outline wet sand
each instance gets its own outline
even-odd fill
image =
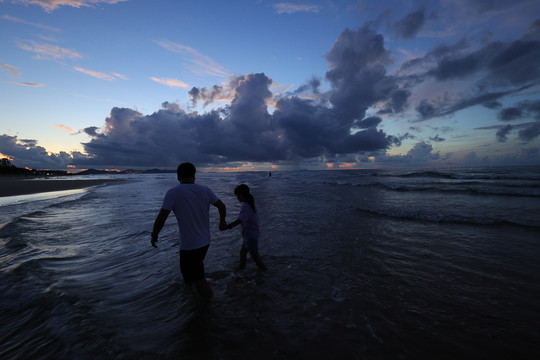
[[[46,192],[68,190],[79,189],[103,184],[109,182],[124,181],[120,179],[99,179],[77,180],[71,180],[65,179],[61,180],[41,179],[7,178],[1,179],[0,177],[0,197],[22,195]]]

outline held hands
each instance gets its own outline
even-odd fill
[[[221,220],[219,226],[219,230],[222,231],[227,230],[228,228],[227,224],[225,220]]]

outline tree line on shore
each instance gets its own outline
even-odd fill
[[[131,169],[125,170],[105,170],[89,169],[74,173],[62,170],[45,170],[22,168],[17,167],[11,163],[11,161],[7,158],[0,159],[0,175],[9,176],[7,175],[42,176],[60,176],[83,175],[96,175],[119,174],[141,174],[164,173],[176,173],[176,170],[151,169],[147,170],[135,170]]]
[[[13,175],[36,176],[63,176],[68,174],[68,171],[56,170],[43,170],[35,169],[21,168],[14,166],[8,158],[4,158],[0,160],[0,175]]]

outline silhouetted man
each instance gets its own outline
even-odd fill
[[[180,235],[180,268],[184,280],[188,285],[195,284],[196,290],[202,296],[210,298],[213,294],[212,290],[205,278],[204,259],[210,244],[209,212],[210,204],[218,208],[220,219],[219,230],[226,230],[226,205],[206,186],[195,184],[196,167],[190,163],[183,163],[178,166],[177,173],[180,184],[168,190],[164,198],[162,207],[155,220],[151,237],[151,245],[157,248],[158,235],[164,225],[169,213],[173,211],[177,219]]]

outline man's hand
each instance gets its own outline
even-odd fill
[[[219,228],[220,231],[223,231],[228,229],[226,221],[220,221]]]
[[[153,233],[152,232],[151,239],[151,245],[155,248],[157,248],[156,242],[158,241],[158,235]]]

